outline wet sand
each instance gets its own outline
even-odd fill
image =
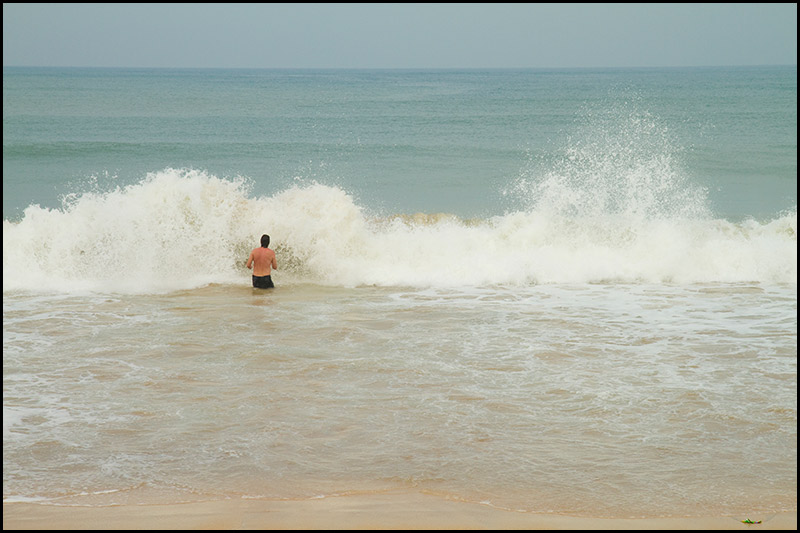
[[[612,530],[665,529],[686,530],[706,529],[727,530],[797,530],[797,512],[766,515],[751,514],[743,516],[624,519],[574,517],[503,510],[486,505],[449,500],[436,496],[418,493],[337,496],[310,500],[277,501],[244,499],[161,505],[128,505],[97,507],[71,507],[29,503],[3,503],[3,529],[33,529],[42,530],[65,529],[298,529],[513,529]],[[762,523],[750,525],[740,522],[747,518]]]

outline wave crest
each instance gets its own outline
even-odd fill
[[[201,171],[168,169],[149,175],[138,184],[108,192],[74,195],[60,210],[29,206],[19,222],[3,221],[3,290],[72,292],[83,291],[146,293],[188,289],[212,283],[249,284],[249,273],[243,264],[262,233],[269,233],[278,256],[277,283],[307,282],[348,286],[369,285],[435,287],[609,282],[687,283],[727,282],[797,283],[796,209],[765,223],[752,220],[736,223],[704,216],[687,217],[684,211],[647,218],[626,210],[597,210],[577,217],[540,206],[486,219],[464,220],[447,213],[375,216],[364,210],[346,190],[317,183],[292,187],[269,197],[252,198],[247,180],[218,178]]]

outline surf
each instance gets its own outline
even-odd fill
[[[247,178],[221,178],[200,170],[166,169],[146,175],[140,182],[108,191],[73,194],[57,210],[30,205],[19,222],[3,221],[3,290],[10,291],[150,293],[189,289],[210,284],[242,284],[250,278],[243,264],[262,233],[269,233],[278,256],[276,283],[313,283],[350,287],[361,285],[439,287],[613,282],[618,283],[796,283],[796,210],[776,215],[773,220],[732,222],[700,213],[621,209],[555,209],[542,194],[528,208],[484,218],[463,219],[452,214],[384,214],[372,212],[341,187],[316,183],[299,183],[270,196],[254,197]]]

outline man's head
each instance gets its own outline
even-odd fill
[[[261,236],[261,246],[265,248],[269,247],[270,239],[269,235],[265,234]]]

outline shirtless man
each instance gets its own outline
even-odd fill
[[[246,265],[248,269],[253,269],[252,282],[254,288],[275,288],[271,278],[271,269],[277,269],[276,257],[274,251],[268,248],[270,240],[269,235],[264,234],[261,238],[261,247],[253,249],[249,256]]]

